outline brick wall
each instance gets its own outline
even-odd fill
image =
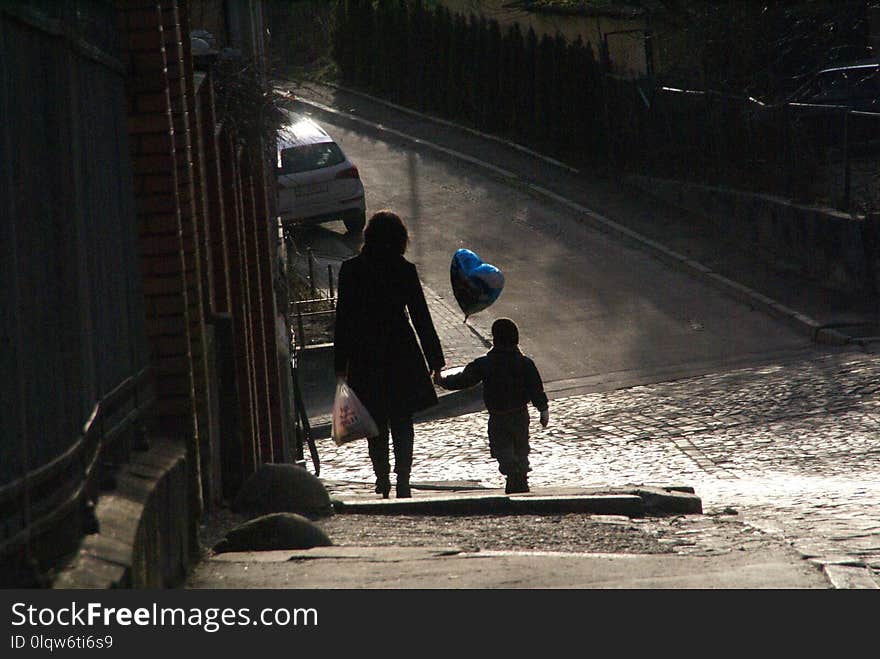
[[[189,43],[192,7],[186,0],[117,0],[127,76],[128,114],[145,293],[148,342],[157,376],[156,427],[165,434],[186,438],[195,514],[223,494],[228,497],[261,462],[284,461],[283,403],[276,341],[272,215],[266,167],[259,144],[245,144],[233,127],[218,125],[212,68],[198,72],[199,88]],[[231,358],[219,360],[209,352],[216,323],[228,321]],[[232,382],[235,400],[218,401],[218,381]],[[213,4],[195,3],[202,20]],[[218,483],[217,460],[223,461],[222,483]],[[234,373],[217,373],[227,362]],[[235,415],[224,414],[229,405],[235,407]]]
[[[181,58],[180,31],[176,9],[161,3],[142,0],[122,0],[118,3],[122,52],[127,71],[126,93],[128,102],[130,145],[134,172],[135,206],[140,231],[139,246],[142,259],[145,297],[145,319],[151,362],[155,368],[157,401],[153,429],[180,439],[186,445],[190,490],[190,511],[196,520],[201,512],[201,494],[198,457],[199,421],[195,383],[198,372],[194,365],[202,354],[198,331],[193,332],[193,317],[198,318],[198,291],[192,287],[194,238],[192,229],[193,215],[187,188],[192,182],[188,174],[189,156],[184,138],[187,127],[180,117],[181,80],[177,72]],[[192,550],[197,548],[197,525],[191,524]]]
[[[137,218],[140,229],[139,241],[144,285],[146,325],[152,361],[161,365],[156,374],[161,395],[157,403],[156,420],[162,427],[184,436],[194,432],[188,361],[185,284],[181,251],[181,222],[178,196],[177,157],[172,130],[171,107],[161,6],[156,2],[128,0],[119,4],[120,30],[124,61],[128,69],[127,90],[130,144],[134,173]]]

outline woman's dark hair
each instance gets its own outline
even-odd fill
[[[371,216],[364,231],[364,250],[368,251],[404,255],[408,242],[408,232],[406,226],[397,214],[389,210],[380,210]]]

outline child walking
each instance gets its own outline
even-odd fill
[[[529,414],[527,405],[530,400],[539,412],[541,425],[546,427],[549,421],[548,401],[539,372],[533,361],[518,350],[519,334],[517,325],[508,317],[495,320],[491,328],[493,347],[486,355],[471,362],[459,373],[447,376],[435,375],[435,383],[447,389],[464,389],[483,382],[483,399],[489,413],[488,432],[491,456],[498,461],[500,473],[506,476],[505,493],[528,492],[529,451]]]

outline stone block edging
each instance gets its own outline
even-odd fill
[[[863,232],[865,224],[863,217],[824,207],[803,205],[775,196],[689,182],[630,174],[626,181],[645,193],[702,216],[739,241],[752,245],[767,259],[786,264],[805,276],[819,280],[829,287],[845,291],[870,290],[870,267],[866,259]]]
[[[192,546],[191,522],[186,502],[188,497],[186,451],[184,445],[165,439],[153,440],[150,450],[133,452],[129,463],[122,466],[117,474],[115,489],[100,495],[95,510],[100,532],[84,537],[77,555],[58,575],[51,586],[55,589],[166,588],[178,584],[185,576],[196,548]]]
[[[383,499],[347,501],[337,499],[333,501],[335,511],[340,514],[433,515],[552,514],[576,513],[638,517],[645,515],[684,514],[702,514],[701,498],[690,492],[649,487],[638,487],[605,493],[542,496],[539,491],[521,495],[486,494],[418,497],[409,499]]]

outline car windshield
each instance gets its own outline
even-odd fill
[[[845,105],[854,100],[872,100],[880,98],[880,67],[855,67],[850,69],[837,69],[819,74],[813,82],[807,87],[798,100],[809,103],[824,103]]]
[[[848,98],[850,89],[849,78],[846,72],[842,71],[835,71],[821,74],[810,88],[806,100],[817,102],[826,102],[843,101]]]
[[[346,159],[338,145],[332,142],[324,142],[283,149],[280,154],[279,170],[281,174],[289,174],[325,168],[342,163]]]
[[[854,97],[860,99],[880,99],[880,67],[874,67],[858,73],[854,78]]]

